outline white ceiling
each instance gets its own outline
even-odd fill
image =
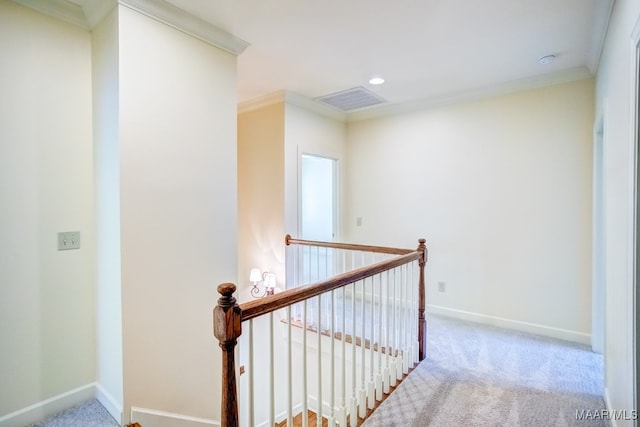
[[[613,0],[376,0],[165,0],[170,3],[247,41],[250,45],[238,58],[238,101],[243,102],[284,89],[312,98],[358,86],[366,86],[393,104],[458,96],[462,94],[552,75],[559,72],[585,75],[595,71]],[[558,55],[555,63],[543,65],[538,62],[539,57],[550,53]],[[367,81],[376,74],[387,79],[383,86],[371,87]]]

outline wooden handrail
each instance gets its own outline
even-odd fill
[[[240,304],[241,316],[241,320],[245,321],[277,310],[348,285],[375,275],[382,272],[408,263],[412,261],[421,259],[421,252],[417,251],[412,251],[404,255],[353,270],[333,277],[324,281],[286,290],[276,294]]]
[[[418,259],[419,271],[418,332],[419,360],[423,360],[426,356],[425,284],[425,266],[427,259],[426,239],[419,239],[418,250],[410,250],[384,247],[327,242],[317,242],[295,239],[288,234],[284,240],[287,245],[296,244],[401,255],[400,256],[351,271],[321,282],[287,290],[283,292],[239,305],[233,295],[237,287],[231,283],[223,283],[218,286],[218,291],[221,295],[213,313],[214,333],[222,350],[222,382],[221,427],[235,427],[239,426],[235,362],[235,347],[242,332],[242,322],[274,311],[367,278]]]
[[[285,237],[285,243],[287,246],[292,245],[300,245],[322,247],[358,251],[399,255],[404,255],[415,251],[414,250],[408,249],[390,247],[343,243],[334,242],[316,241],[305,240],[292,238],[288,233]]]

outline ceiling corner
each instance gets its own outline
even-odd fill
[[[118,3],[158,21],[178,29],[209,44],[210,44],[236,56],[242,53],[249,45],[249,43],[223,30],[218,27],[199,18],[169,3],[159,0],[118,0]]]
[[[92,29],[105,18],[108,13],[117,5],[117,0],[84,0],[82,7],[87,24],[90,29]]]
[[[592,22],[591,41],[590,39],[587,55],[587,66],[592,74],[596,74],[599,64],[609,24],[615,1],[616,0],[603,0],[597,2],[594,11],[594,16]]]
[[[84,29],[89,29],[83,10],[79,5],[63,0],[12,0],[14,2],[30,8],[44,14],[48,15]]]

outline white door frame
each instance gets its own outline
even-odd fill
[[[632,312],[633,330],[633,399],[634,410],[640,410],[640,336],[640,274],[638,270],[640,266],[640,241],[637,236],[640,229],[640,199],[639,194],[640,190],[639,153],[640,136],[639,132],[640,120],[640,18],[639,16],[631,35],[631,63],[632,67],[631,98],[631,122],[630,167],[630,208],[631,228],[632,232],[630,238],[630,270],[632,280],[630,288],[631,298],[633,308]],[[635,426],[639,425],[637,418],[634,422]]]

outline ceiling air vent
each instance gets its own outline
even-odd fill
[[[363,87],[357,87],[345,90],[313,99],[316,101],[321,102],[343,111],[350,111],[379,104],[386,102],[384,99],[375,94]]]

